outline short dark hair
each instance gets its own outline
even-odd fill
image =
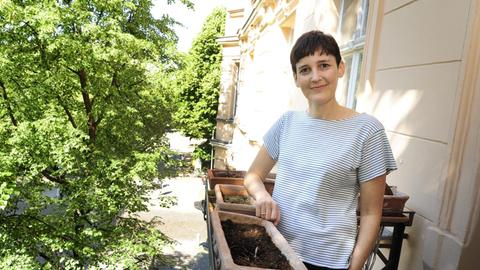
[[[290,58],[292,69],[294,74],[296,74],[296,65],[302,58],[307,56],[312,55],[318,50],[320,50],[321,54],[331,55],[335,57],[337,65],[338,66],[342,60],[339,47],[335,39],[330,35],[318,30],[313,30],[303,34],[298,38],[293,47],[291,51]]]

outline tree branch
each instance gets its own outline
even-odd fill
[[[25,25],[33,32],[35,39],[37,45],[40,50],[41,58],[43,63],[47,65],[48,64],[47,61],[45,49],[40,39],[39,40],[39,35],[37,31],[28,23],[30,22],[25,22]]]
[[[104,113],[101,113],[100,115],[95,122],[96,127],[98,127],[100,123],[103,119],[104,117]]]
[[[12,80],[10,81],[12,81],[16,84],[18,88],[22,89],[23,88],[27,88],[25,87],[20,85],[20,84],[17,80],[18,76],[17,78],[12,76],[10,79]]]
[[[54,262],[48,255],[43,252],[39,251],[38,254],[38,255],[44,259],[45,260],[53,264]]]
[[[119,81],[118,83],[117,72],[113,72],[115,73],[113,74],[112,79],[111,86],[113,86],[117,88],[121,87],[120,86]]]
[[[76,123],[71,113],[66,105],[64,104],[59,95],[57,95],[57,98],[60,104],[64,110],[67,115],[68,118],[72,126],[76,129],[77,127]]]
[[[51,235],[62,239],[68,241],[72,241],[76,243],[78,243],[77,239],[72,238],[66,235],[57,235],[54,233],[58,231],[58,228],[52,225],[41,219],[36,216],[22,213],[20,214],[14,213],[16,214],[5,216],[4,217],[8,218],[12,218],[18,222],[22,222],[22,219],[27,219],[36,221],[43,224],[48,228],[51,230]]]
[[[10,105],[10,104],[5,87],[5,86],[3,82],[4,81],[0,81],[0,87],[2,90],[2,95],[5,101],[7,108],[7,112],[13,125],[16,126],[18,126],[18,122],[15,117],[13,113],[13,111]]]
[[[64,185],[70,184],[62,177],[54,177],[48,169],[46,169],[41,172],[41,173],[44,177],[53,182]]]
[[[144,82],[144,80],[141,80],[137,81],[133,83],[128,86],[128,89],[132,88],[132,87],[140,84]]]
[[[79,72],[65,65],[64,65],[67,69],[71,71],[77,75],[79,75]]]

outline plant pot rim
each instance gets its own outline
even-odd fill
[[[233,212],[256,216],[255,215],[256,211],[255,200],[251,197],[249,195],[244,186],[235,185],[227,184],[215,184],[216,205],[220,211]],[[230,203],[225,201],[222,189],[224,188],[229,189],[234,192],[241,193],[236,195],[243,196],[248,196],[250,200],[250,204]]]
[[[395,198],[408,200],[409,199],[409,195],[406,194],[402,192],[396,191],[395,191],[393,195],[384,195],[384,198]]]

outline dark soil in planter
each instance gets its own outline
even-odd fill
[[[224,202],[229,203],[241,204],[250,205],[250,200],[248,196],[234,195],[228,195],[223,197]]]
[[[293,269],[286,258],[274,244],[271,240],[264,227],[253,224],[243,224],[235,223],[230,220],[227,220],[221,223],[233,260],[235,264],[245,266],[265,268],[285,270],[291,270]]]

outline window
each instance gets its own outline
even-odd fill
[[[368,0],[336,0],[335,3],[339,12],[339,23],[337,31],[338,40],[342,56],[346,65],[346,70],[345,75],[339,83],[337,94],[337,99],[341,104],[353,109],[356,107],[356,95],[358,88],[362,62],[368,13]]]
[[[232,69],[233,81],[233,87],[232,91],[229,96],[229,103],[228,101],[229,107],[229,119],[233,120],[236,114],[237,104],[237,97],[238,93],[237,93],[239,85],[240,79],[239,81],[240,71],[240,65],[239,61],[235,61],[235,62]]]

